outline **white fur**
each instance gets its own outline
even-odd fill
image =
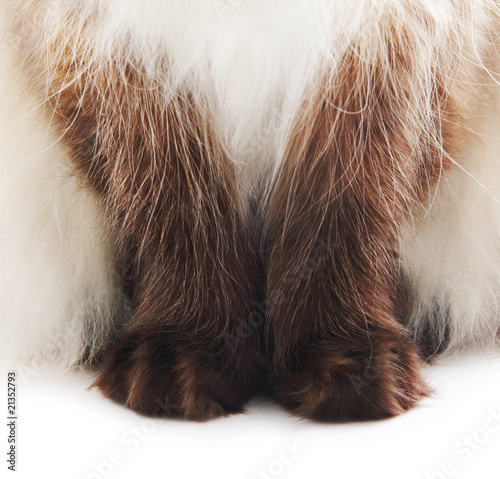
[[[410,279],[413,307],[410,318],[410,325],[417,335],[428,325],[444,341],[446,323],[450,327],[449,347],[454,348],[466,345],[482,344],[496,340],[500,324],[500,87],[496,84],[489,89],[482,111],[483,117],[471,143],[457,160],[460,166],[446,173],[441,179],[437,191],[431,195],[431,207],[422,210],[415,220],[403,233],[402,248],[402,262],[405,273]]]
[[[103,213],[94,195],[83,190],[78,179],[70,174],[68,157],[58,139],[51,130],[46,116],[36,99],[29,93],[19,72],[14,55],[5,37],[5,30],[0,27],[0,192],[0,356],[38,364],[49,364],[58,368],[67,368],[80,360],[84,349],[89,348],[91,354],[101,347],[112,329],[112,323],[118,303],[114,275],[114,255],[112,239],[104,228]]]
[[[163,80],[171,90],[187,82],[207,100],[222,137],[226,140],[229,155],[235,163],[243,198],[252,193],[257,182],[276,173],[286,144],[286,135],[309,85],[315,80],[319,65],[327,57],[332,64],[343,52],[368,16],[376,15],[394,0],[356,0],[347,3],[339,0],[272,0],[241,1],[233,6],[230,1],[190,0],[145,0],[138,2],[131,0],[94,0],[61,2],[49,0],[43,14],[47,37],[54,31],[67,25],[65,19],[69,12],[81,21],[72,30],[84,29],[83,24],[99,12],[90,41],[97,64],[115,58],[118,50],[122,61],[132,57],[142,65],[151,76],[158,76],[158,60],[169,59],[169,76]]]

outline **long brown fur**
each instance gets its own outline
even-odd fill
[[[269,204],[267,245],[271,251],[267,264],[269,313],[267,326],[274,345],[272,387],[277,400],[301,416],[333,420],[394,416],[410,408],[430,393],[420,376],[421,360],[414,344],[399,321],[405,307],[398,269],[398,233],[416,205],[421,203],[449,163],[447,155],[457,150],[465,134],[464,123],[468,96],[454,97],[445,86],[441,71],[428,72],[432,86],[432,116],[427,117],[420,107],[427,92],[417,90],[408,80],[421,78],[415,50],[418,43],[404,31],[396,31],[389,20],[384,26],[382,44],[377,57],[366,60],[363,50],[355,44],[342,58],[332,79],[328,65],[325,78],[317,83],[295,123],[282,168]]]
[[[258,257],[252,252],[249,232],[238,211],[234,171],[212,126],[210,115],[187,86],[172,92],[142,72],[140,65],[131,64],[119,71],[112,64],[96,69],[82,57],[74,57],[61,50],[56,54],[50,95],[55,115],[72,156],[85,184],[99,192],[120,238],[120,249],[125,255],[129,299],[133,320],[107,354],[103,369],[95,384],[103,393],[135,410],[148,414],[162,413],[162,404],[171,404],[170,410],[189,419],[204,419],[240,411],[247,399],[260,388],[264,363],[258,332],[231,348],[226,347],[228,335],[238,335],[237,318],[248,317],[257,294]]]

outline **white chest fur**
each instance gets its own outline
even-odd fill
[[[339,1],[275,0],[222,0],[213,2],[200,0],[148,0],[140,3],[120,0],[111,0],[109,7],[105,37],[115,36],[117,31],[129,31],[134,39],[137,51],[154,61],[160,51],[166,54],[172,63],[173,77],[175,82],[193,81],[196,88],[209,103],[217,127],[228,147],[229,154],[236,164],[242,190],[249,191],[259,178],[267,177],[277,170],[284,146],[287,129],[304,96],[304,90],[316,72],[318,63],[323,55],[331,55],[333,40],[346,26],[346,16],[353,22],[353,10],[361,1],[354,1],[348,8]]]

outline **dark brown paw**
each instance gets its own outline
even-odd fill
[[[421,361],[412,342],[403,337],[395,339],[389,334],[380,333],[371,337],[352,342],[329,340],[304,348],[305,353],[296,354],[288,363],[288,367],[276,370],[272,382],[276,400],[294,413],[302,417],[325,421],[335,421],[377,419],[396,416],[413,407],[421,399],[429,395],[430,391],[420,376]]]
[[[163,329],[158,331],[132,331],[119,338],[106,357],[102,371],[93,386],[99,388],[104,395],[140,413],[153,416],[172,416],[201,421],[242,412],[244,405],[260,386],[263,375],[263,367],[258,358],[245,358],[235,365],[219,350],[213,348],[212,353],[199,348],[192,342],[173,331]]]

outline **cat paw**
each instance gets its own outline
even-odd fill
[[[422,399],[430,395],[430,390],[420,376],[422,362],[413,343],[404,337],[395,338],[386,333],[371,337],[371,341],[342,342],[331,339],[312,348],[305,348],[306,353],[297,353],[285,368],[275,370],[272,380],[272,387],[276,401],[300,417],[323,421],[369,420],[396,416],[410,409]]]
[[[107,397],[133,410],[145,415],[162,417],[169,416],[201,421],[243,412],[244,405],[259,386],[263,374],[257,361],[235,367],[221,354],[203,352],[186,338],[180,337],[178,332],[162,330],[160,331],[134,331],[127,333],[117,340],[107,355],[100,374],[92,386],[97,388]]]

